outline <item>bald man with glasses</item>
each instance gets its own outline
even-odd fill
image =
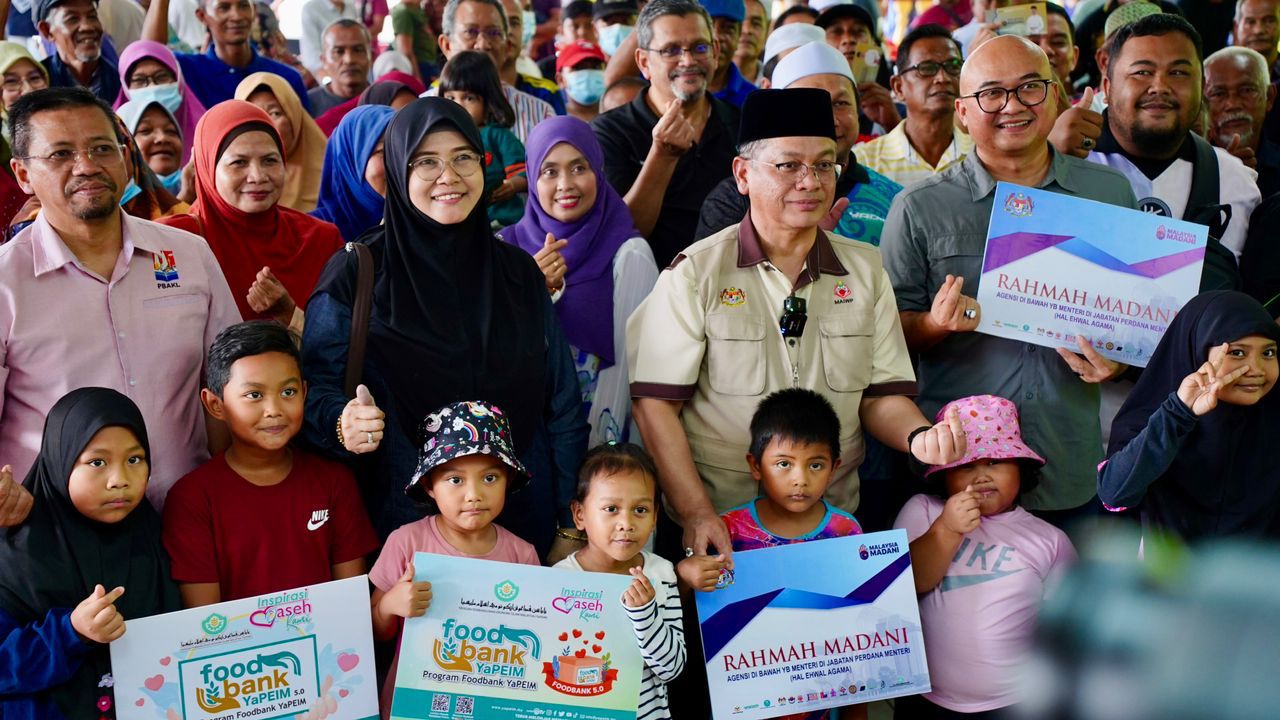
[[[1024,506],[1057,525],[1095,511],[1095,469],[1103,454],[1099,412],[1099,383],[1117,376],[1124,368],[1100,356],[1083,341],[1080,354],[974,333],[982,314],[976,298],[996,183],[1003,181],[1132,208],[1137,202],[1125,176],[1105,167],[1058,153],[1047,140],[1058,113],[1058,83],[1045,52],[1022,37],[1002,35],[979,46],[964,64],[954,105],[959,121],[969,129],[975,148],[965,159],[933,177],[904,189],[895,199],[884,228],[881,249],[894,289],[908,347],[919,356],[917,401],[926,416],[934,415],[947,401],[970,395],[994,394],[1018,403],[1026,441],[1048,459],[1040,484],[1023,498]]]

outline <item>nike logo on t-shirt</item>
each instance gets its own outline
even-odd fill
[[[310,531],[315,531],[326,523],[329,518],[329,512],[328,508],[323,510],[318,510],[313,512],[310,519],[307,524],[307,529]]]

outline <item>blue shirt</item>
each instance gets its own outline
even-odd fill
[[[110,105],[114,103],[120,92],[121,87],[118,70],[115,64],[107,59],[105,55],[99,58],[96,69],[87,88],[99,98]],[[59,55],[55,52],[41,62],[49,73],[51,87],[81,87],[70,67],[63,62]]]
[[[54,703],[52,693],[78,671],[89,648],[74,630],[70,622],[71,608],[51,609],[44,619],[27,625],[19,625],[6,613],[0,610],[0,716],[8,720],[45,720],[62,717]],[[86,711],[97,698],[85,698]]]
[[[716,98],[740,108],[748,95],[759,88],[743,76],[735,63],[731,63],[724,89],[713,94]]]
[[[301,77],[296,70],[282,63],[263,57],[253,50],[252,59],[246,68],[232,67],[216,56],[215,48],[212,43],[205,54],[176,53],[177,58],[185,81],[207,109],[223,101],[234,98],[236,88],[244,78],[256,72],[267,72],[276,74],[286,79],[297,94],[305,110],[310,111],[308,94]]]
[[[565,115],[567,112],[564,99],[554,82],[541,78],[533,78],[522,74],[517,77],[516,90],[529,94],[550,104],[557,115]]]

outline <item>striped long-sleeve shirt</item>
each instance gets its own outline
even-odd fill
[[[686,651],[681,608],[674,566],[668,561],[652,553],[644,552],[644,571],[655,591],[655,599],[640,608],[624,607],[633,624],[637,640],[645,665],[642,677],[636,720],[657,720],[670,718],[666,685],[681,673],[686,663]],[[582,570],[575,553],[555,565],[563,568]]]

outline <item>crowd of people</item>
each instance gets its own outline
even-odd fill
[[[0,718],[113,717],[109,647],[136,618],[368,574],[373,637],[392,648],[406,619],[428,612],[432,591],[412,565],[415,551],[629,576],[622,598],[645,663],[637,718],[709,718],[710,706],[692,592],[716,592],[743,551],[901,527],[908,535],[933,690],[892,702],[896,719],[997,718],[1024,697],[1018,681],[1040,606],[1075,559],[1082,528],[1124,521],[1189,544],[1223,536],[1280,537],[1280,472],[1263,450],[1280,432],[1280,247],[1268,229],[1280,226],[1280,0],[1049,3],[1029,35],[1007,34],[988,0],[946,0],[905,13],[872,0],[574,0],[561,7],[538,0],[308,0],[289,9],[241,0],[0,0],[0,127]],[[997,181],[1199,223],[1209,232],[1199,293],[1176,316],[1144,369],[1108,360],[1084,337],[1069,351],[982,334],[978,286]],[[381,713],[389,715],[397,655],[386,653]],[[865,704],[794,717],[868,717]],[[281,27],[292,21],[302,33],[296,56]]]

